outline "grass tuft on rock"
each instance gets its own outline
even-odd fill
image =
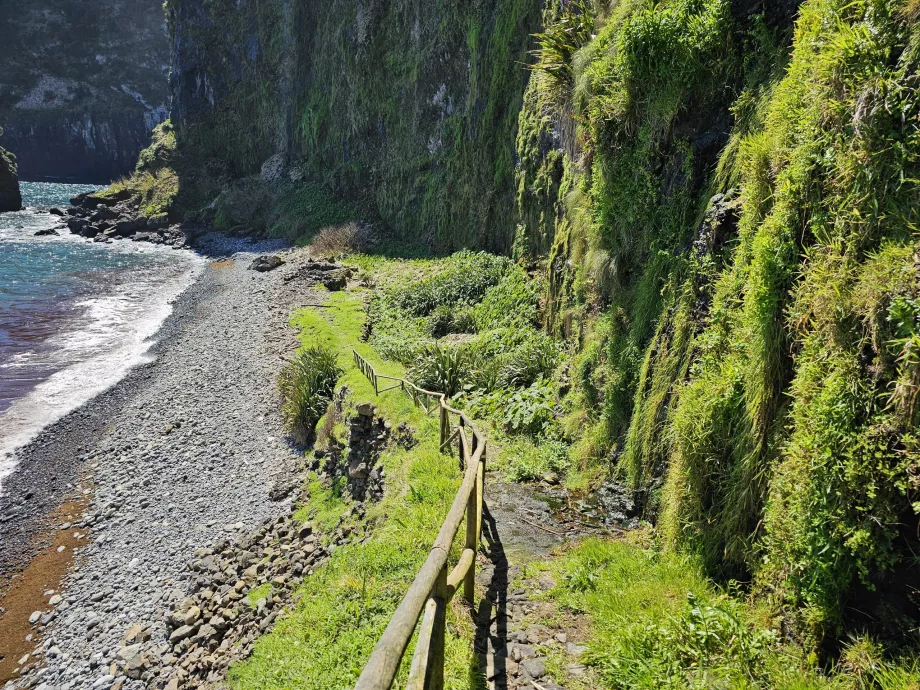
[[[338,364],[336,352],[330,348],[322,345],[314,345],[298,351],[294,358],[284,366],[279,376],[278,384],[282,399],[281,409],[286,431],[296,443],[303,445],[310,443],[315,435],[316,424],[325,413],[342,371]]]

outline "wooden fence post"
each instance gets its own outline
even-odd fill
[[[481,510],[479,510],[481,491],[481,475],[478,474],[476,484],[468,499],[466,521],[465,549],[472,549],[473,555],[472,562],[464,578],[464,597],[470,606],[474,606],[475,592],[475,580],[476,560],[479,538],[478,531],[481,519]]]
[[[481,539],[483,515],[484,494],[487,446],[484,440],[478,468],[477,497],[477,504],[476,511],[477,519],[476,542],[478,549],[478,544]]]
[[[432,594],[437,604],[431,643],[431,661],[426,686],[427,690],[443,690],[444,686],[445,645],[446,625],[446,607],[448,599],[447,582],[447,565],[445,564],[436,581]]]
[[[449,426],[448,413],[445,405],[439,402],[440,412],[440,451],[443,453],[449,450],[448,446],[449,432]]]

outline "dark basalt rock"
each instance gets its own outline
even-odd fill
[[[90,192],[77,195],[70,199],[71,205],[90,209],[98,209],[99,205],[106,206],[114,206],[120,202],[130,199],[132,191],[125,189],[104,196]]]
[[[253,260],[249,267],[250,270],[254,270],[260,272],[265,272],[273,270],[283,265],[284,261],[279,257],[275,255],[262,255]]]
[[[75,234],[81,234],[84,229],[89,225],[89,222],[85,219],[78,217],[70,217],[67,222],[67,225],[70,231]]]
[[[52,228],[45,229],[39,230],[34,233],[34,236],[40,236],[59,235],[56,229]]]
[[[0,147],[0,212],[17,211],[22,208],[22,201],[19,188],[18,171],[15,156],[14,156]]]

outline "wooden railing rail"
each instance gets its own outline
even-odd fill
[[[390,690],[397,674],[406,649],[421,618],[418,639],[410,669],[407,690],[442,690],[444,685],[444,648],[446,607],[462,582],[464,599],[472,606],[475,592],[475,561],[481,535],[486,453],[486,439],[465,413],[449,407],[443,394],[425,390],[406,380],[376,374],[373,366],[354,350],[355,363],[373,385],[376,394],[399,387],[408,394],[416,405],[423,407],[428,415],[436,408],[440,411],[440,452],[449,452],[455,439],[465,468],[463,480],[427,558],[374,649],[370,658],[356,684],[355,690]],[[448,556],[464,515],[467,521],[464,547],[457,564],[448,573]],[[380,389],[380,380],[399,382],[386,388]],[[456,428],[450,421],[457,417]]]

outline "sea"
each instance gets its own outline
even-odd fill
[[[17,463],[16,452],[46,427],[121,380],[135,365],[151,360],[150,350],[159,328],[171,312],[174,301],[194,280],[206,262],[191,251],[123,240],[104,245],[70,234],[60,218],[47,212],[51,207],[67,207],[70,197],[99,187],[70,184],[22,182],[23,211],[0,214],[0,490]],[[59,235],[35,236],[36,231],[57,227]]]

